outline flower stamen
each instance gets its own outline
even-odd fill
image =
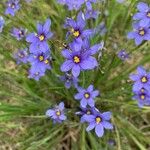
[[[61,112],[60,111],[56,111],[56,115],[59,116],[61,115]]]
[[[102,120],[100,117],[96,117],[96,123],[99,124]]]
[[[74,58],[73,58],[75,63],[80,63],[80,58],[78,56],[74,56]]]
[[[45,39],[44,35],[40,35],[39,38],[40,41],[43,41]]]
[[[142,83],[146,83],[148,81],[147,77],[143,76],[141,79]]]

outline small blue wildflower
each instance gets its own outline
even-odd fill
[[[80,115],[81,117],[80,122],[83,123],[87,121],[83,118],[86,117],[86,115],[92,115],[93,114],[93,110],[97,109],[94,107],[88,107],[84,108],[82,107],[80,108],[81,110],[80,111],[75,113],[76,115]]]
[[[26,41],[30,43],[31,43],[30,48],[30,52],[33,53],[37,53],[35,52],[39,49],[43,51],[41,52],[46,52],[46,51],[49,47],[48,43],[47,42],[48,39],[52,37],[53,34],[52,33],[50,30],[51,20],[49,19],[48,18],[44,24],[42,24],[38,23],[37,26],[37,34],[33,33],[31,33],[27,36]]]
[[[89,125],[86,129],[87,132],[88,130],[88,132],[93,129],[95,128],[95,132],[98,137],[102,137],[104,133],[104,128],[107,129],[113,129],[113,125],[109,122],[108,122],[111,118],[111,112],[106,112],[102,113],[100,112],[96,109],[97,110],[94,110],[92,115],[87,115],[83,118],[86,120],[87,123],[88,121]]]
[[[51,67],[49,63],[50,63],[50,59],[49,61],[50,56],[47,52],[47,54],[42,52],[40,52],[36,54],[30,54],[29,58],[28,59],[28,60],[32,66],[32,67],[36,68],[34,69],[38,71],[36,72],[44,72],[48,69],[49,71],[51,68]]]
[[[78,44],[82,42],[82,39],[87,38],[88,38],[92,35],[93,31],[94,30],[88,29],[85,30],[86,22],[86,20],[84,14],[81,12],[80,12],[77,17],[77,21],[73,20],[74,19],[68,18],[66,19],[65,28],[68,28],[69,30],[68,34],[67,32],[67,38],[68,36],[68,35],[72,35],[76,42],[77,44],[78,42]]]
[[[95,102],[94,99],[99,95],[99,91],[98,90],[94,90],[94,89],[93,85],[91,85],[86,89],[79,88],[77,89],[79,93],[78,93],[73,97],[77,100],[80,100],[80,106],[84,108],[86,108],[87,105],[91,106],[89,107],[94,107],[95,106]]]
[[[21,0],[8,0],[6,4],[7,6],[6,11],[5,9],[5,14],[9,14],[13,16],[15,15],[16,11],[17,11],[21,8],[20,7],[19,1]]]
[[[65,75],[60,77],[60,80],[64,82],[65,82],[65,87],[68,89],[73,85],[76,89],[78,85],[78,78],[74,77],[73,75],[69,73],[65,73]]]
[[[149,28],[150,24],[150,7],[148,6],[149,5],[143,2],[139,2],[137,6],[137,7],[139,11],[139,12],[134,15],[133,18],[135,20],[139,20],[140,27],[141,26],[143,27],[148,26]]]
[[[19,50],[18,52],[14,54],[14,58],[16,59],[17,63],[18,64],[22,63],[26,64],[28,61],[28,49],[22,49],[24,50]]]
[[[150,105],[150,91],[149,91],[144,88],[142,88],[137,92],[134,91],[135,96],[134,94],[133,99],[133,100],[137,100],[138,101],[138,105],[141,109],[144,105]]]
[[[5,22],[5,21],[1,15],[0,17],[0,34],[2,32]]]
[[[93,69],[98,66],[98,64],[97,60],[93,57],[91,56],[98,52],[101,45],[99,44],[93,46],[89,49],[86,49],[86,50],[83,48],[77,47],[73,44],[70,44],[69,48],[62,51],[62,55],[66,58],[66,60],[61,66],[61,71],[63,72],[67,72],[71,70],[72,70],[72,73],[74,77],[78,77],[80,73],[80,71],[85,70],[89,70]]]
[[[129,54],[124,50],[122,50],[118,52],[118,57],[123,61],[127,60],[129,58]]]
[[[48,109],[46,112],[46,116],[50,117],[53,121],[55,123],[63,123],[61,122],[67,119],[67,118],[64,113],[64,108],[65,110],[64,105],[64,104],[62,101],[60,104],[56,106],[52,109]]]
[[[26,35],[27,30],[22,28],[13,28],[11,35],[17,39],[18,40],[19,40],[23,39]]]
[[[147,73],[145,69],[141,66],[140,65],[137,69],[138,74],[131,74],[130,77],[131,80],[134,81],[133,87],[133,91],[140,91],[140,89],[145,88],[146,89],[150,89],[150,73],[149,72]]]
[[[143,42],[141,41],[148,40],[149,42],[150,38],[150,29],[147,27],[143,27],[138,24],[140,23],[134,23],[133,26],[133,31],[128,33],[128,37],[127,35],[128,39],[135,39],[135,41],[136,45],[139,45]]]

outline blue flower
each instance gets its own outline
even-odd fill
[[[86,89],[78,88],[78,90],[79,94],[78,92],[74,97],[76,100],[80,100],[80,106],[84,108],[86,108],[87,105],[91,106],[89,107],[94,107],[95,106],[95,102],[94,99],[99,95],[99,91],[98,90],[94,90],[94,89],[93,85],[91,85]]]
[[[80,115],[81,117],[80,122],[83,123],[87,121],[83,118],[86,118],[87,115],[92,115],[94,110],[97,108],[93,107],[87,107],[85,108],[81,107],[81,111],[75,113],[76,115]]]
[[[129,38],[127,39],[135,39],[136,46],[137,45],[139,45],[143,42],[141,41],[148,40],[149,42],[150,38],[150,31],[149,27],[143,27],[138,24],[140,23],[134,23],[133,26],[134,31],[130,32],[129,32],[127,37]]]
[[[140,89],[145,88],[146,89],[150,89],[150,73],[147,73],[145,69],[141,66],[140,65],[137,69],[138,74],[131,74],[130,77],[131,80],[134,81],[133,87],[133,91],[140,91]]]
[[[26,35],[27,30],[22,28],[13,28],[11,35],[17,39],[18,40],[19,40],[23,39]]]
[[[7,1],[7,7],[5,11],[5,14],[9,14],[13,16],[15,15],[16,11],[17,11],[21,8],[20,7],[19,1],[21,0],[11,0]]]
[[[68,90],[71,86],[72,84],[76,89],[78,85],[78,78],[74,77],[73,75],[69,73],[65,73],[65,75],[60,77],[60,80],[64,82],[65,82],[65,86]]]
[[[77,21],[73,20],[74,19],[68,18],[66,19],[65,28],[68,28],[69,30],[68,34],[67,32],[67,38],[68,36],[68,35],[72,35],[73,39],[75,39],[75,41],[78,45],[81,44],[82,40],[82,39],[87,38],[88,38],[92,35],[93,31],[94,30],[88,29],[85,30],[86,22],[84,14],[81,12],[80,12],[77,17]]]
[[[37,33],[31,33],[27,36],[26,41],[30,43],[31,43],[30,48],[30,52],[33,53],[37,53],[35,52],[39,49],[43,51],[41,52],[46,52],[46,51],[49,47],[48,43],[47,42],[48,39],[52,37],[53,33],[52,35],[52,32],[50,32],[50,27],[51,23],[50,19],[47,19],[45,23],[43,24],[38,23],[37,26]]]
[[[140,26],[144,26],[142,27],[148,26],[149,28],[150,24],[150,7],[148,6],[149,5],[143,2],[139,2],[141,3],[138,3],[137,7],[139,11],[139,12],[134,15],[133,18],[135,20],[139,20],[139,22]]]
[[[94,110],[92,115],[87,115],[83,118],[86,120],[87,123],[88,121],[89,125],[86,129],[87,132],[88,130],[88,132],[93,129],[95,128],[95,132],[98,137],[102,137],[104,133],[104,128],[107,129],[113,129],[113,125],[108,121],[111,119],[111,112],[106,112],[102,113],[100,112],[96,109],[97,110]]]
[[[99,44],[95,45],[88,49],[86,49],[85,50],[84,45],[82,42],[82,49],[79,45],[79,47],[75,47],[77,46],[73,44],[70,44],[69,48],[62,51],[62,55],[66,58],[66,60],[61,66],[61,71],[63,72],[67,72],[71,70],[72,70],[72,73],[74,77],[78,77],[80,73],[80,71],[85,70],[89,70],[93,69],[98,66],[97,60],[93,57],[91,56],[94,55],[99,50],[101,45]]]
[[[55,123],[63,123],[61,122],[67,119],[67,118],[64,113],[64,108],[65,110],[64,105],[64,104],[62,101],[60,104],[56,106],[52,109],[48,109],[46,112],[46,116],[50,117],[53,121]]]
[[[39,80],[39,78],[45,75],[46,70],[50,70],[51,69],[50,62],[50,58],[49,49],[47,49],[47,53],[44,53],[39,51],[38,53],[34,54],[30,54],[29,58],[28,56],[28,61],[30,62],[31,66],[31,68],[29,72],[29,78],[34,78],[35,80]]]
[[[5,22],[2,16],[0,16],[0,34],[2,32]]]
[[[134,94],[133,99],[133,100],[137,100],[138,101],[138,105],[140,108],[144,106],[145,105],[150,105],[150,89],[146,90],[145,88],[142,88],[138,91],[134,91],[135,96]]]
[[[28,61],[28,49],[22,49],[24,50],[19,50],[18,52],[14,54],[14,58],[17,60],[17,64],[24,63],[26,64]]]
[[[49,66],[50,60],[49,61],[50,55],[42,52],[40,52],[36,54],[30,54],[29,59],[28,57],[28,61],[31,63],[32,67],[35,67],[38,71],[41,70],[39,71],[44,72],[48,69],[51,69],[50,64]]]
[[[118,57],[122,60],[124,61],[128,59],[129,58],[129,54],[124,50],[122,50],[118,52]]]

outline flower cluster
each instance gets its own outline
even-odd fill
[[[140,65],[137,69],[138,74],[131,74],[130,77],[131,80],[134,81],[133,88],[133,92],[134,94],[133,99],[138,101],[138,105],[139,107],[143,107],[145,105],[150,105],[150,72],[146,72],[146,70],[141,66]]]
[[[134,39],[136,44],[136,45],[140,45],[143,41],[149,41],[150,39],[150,6],[149,8],[148,4],[141,2],[139,4],[138,2],[137,9],[140,11],[133,16],[133,20],[135,20],[137,21],[133,23],[133,31],[128,33],[128,36],[126,36],[130,39]]]
[[[104,133],[104,128],[107,129],[111,129],[113,128],[112,124],[107,121],[109,121],[111,117],[111,113],[110,112],[102,113],[97,109],[95,107],[95,98],[99,95],[99,91],[98,90],[94,90],[94,86],[90,85],[87,89],[81,88],[78,84],[80,73],[82,71],[95,69],[98,65],[98,61],[96,59],[93,55],[94,55],[99,52],[99,50],[103,48],[103,42],[91,46],[90,42],[90,38],[97,34],[97,30],[102,36],[106,31],[104,24],[104,23],[100,24],[97,28],[93,29],[87,29],[86,27],[86,23],[87,19],[92,18],[90,17],[96,18],[97,14],[93,11],[92,13],[92,3],[96,3],[96,0],[82,1],[83,0],[70,1],[58,0],[59,3],[68,5],[69,9],[71,10],[75,8],[75,9],[79,9],[81,6],[81,4],[86,3],[86,7],[89,12],[85,12],[85,14],[81,11],[80,10],[77,16],[77,19],[75,20],[71,18],[67,18],[65,22],[64,28],[68,30],[67,34],[66,35],[67,42],[69,42],[62,51],[62,55],[65,59],[65,61],[61,66],[61,71],[66,73],[65,74],[65,75],[60,77],[61,81],[65,82],[65,84],[66,88],[70,88],[72,84],[76,88],[78,92],[78,93],[74,95],[74,98],[79,101],[80,101],[80,106],[82,110],[81,112],[77,112],[76,114],[80,114],[81,116],[81,120],[82,124],[84,122],[88,123],[87,131],[89,131],[95,128],[95,131],[98,137],[102,137]],[[54,120],[53,116],[58,117],[55,112],[54,116],[53,114],[46,113],[50,110],[48,110],[45,114]],[[100,33],[101,31],[104,33]],[[57,123],[57,118],[56,121]]]
[[[48,44],[47,40],[53,36],[52,31],[51,33],[50,28],[51,22],[48,18],[44,24],[38,23],[37,26],[37,33],[31,33],[26,36],[26,30],[21,28],[20,29],[14,28],[12,34],[17,40],[21,40],[24,37],[26,37],[26,40],[29,44],[30,42],[29,51],[28,49],[20,50],[16,53],[14,57],[16,58],[18,64],[22,63],[26,63],[29,62],[31,66],[31,67],[28,73],[29,73],[29,78],[32,78],[36,80],[37,80],[41,79],[39,78],[45,75],[46,70],[50,70],[51,69],[50,60],[51,62],[50,48]]]
[[[99,64],[95,56],[104,46],[104,41],[97,44],[91,44],[91,37],[95,36],[98,32],[102,36],[107,31],[105,27],[105,23],[103,22],[94,29],[87,29],[87,20],[91,18],[97,18],[99,13],[98,11],[93,10],[92,4],[97,2],[97,0],[62,0],[58,0],[58,2],[64,5],[67,5],[69,10],[78,10],[83,6],[85,6],[85,11],[79,11],[76,20],[68,17],[65,21],[64,28],[68,30],[66,37],[66,44],[61,52],[61,53],[65,60],[61,65],[60,70],[65,74],[61,76],[59,75],[56,76],[65,84],[65,87],[69,89],[72,86],[79,92],[73,97],[80,102],[80,106],[83,111],[75,113],[81,115],[81,123],[85,122],[88,124],[87,131],[89,131],[95,128],[95,132],[98,137],[102,137],[104,133],[104,129],[113,129],[113,125],[109,122],[111,118],[111,113],[107,112],[101,113],[95,106],[95,99],[99,94],[99,90],[94,90],[94,86],[90,85],[87,89],[85,89],[79,86],[79,79],[81,71],[89,70],[93,70],[97,68]],[[37,80],[44,76],[46,71],[52,69],[50,64],[51,60],[51,50],[48,41],[52,38],[53,34],[50,29],[51,25],[51,20],[47,19],[45,23],[37,23],[37,32],[27,33],[27,30],[23,28],[12,28],[11,34],[16,40],[20,41],[25,39],[28,44],[27,48],[18,50],[18,52],[14,54],[14,58],[15,58],[18,64],[24,63],[25,64],[29,63],[30,65],[29,73],[28,77]],[[46,116],[52,119],[54,123],[61,123],[67,119],[65,112],[65,107],[63,102],[53,108],[46,111]],[[20,0],[9,0],[7,3],[7,7],[5,13],[14,16],[16,12],[20,9]],[[4,23],[3,19],[1,19],[0,29],[2,30]],[[26,2],[30,2],[30,0],[25,0]]]

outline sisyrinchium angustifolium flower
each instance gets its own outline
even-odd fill
[[[131,82],[125,79],[129,77],[129,73],[140,64],[130,62],[135,50],[139,48],[144,51],[145,47],[142,45],[147,44],[150,39],[150,23],[149,8],[148,4],[141,2],[137,4],[137,12],[133,16],[132,20],[133,26],[133,30],[124,30],[127,26],[129,18],[123,19],[126,21],[124,25],[119,18],[122,13],[126,14],[125,11],[112,13],[116,4],[121,11],[124,7],[129,6],[129,2],[122,0],[114,0],[109,2],[102,0],[59,0],[51,2],[50,6],[48,1],[44,2],[44,5],[38,5],[34,8],[32,3],[25,4],[32,1],[30,0],[18,1],[20,0],[9,0],[7,4],[5,12],[6,16],[6,24],[2,16],[0,19],[0,32],[5,29],[4,25],[12,26],[8,31],[12,41],[17,42],[17,51],[13,56],[16,60],[18,66],[25,64],[25,73],[30,80],[24,79],[23,83],[25,92],[31,94],[34,100],[33,105],[30,103],[30,111],[35,110],[37,115],[41,113],[36,109],[42,110],[42,115],[46,109],[45,116],[51,119],[57,128],[56,122],[63,128],[71,130],[72,126],[79,127],[79,129],[86,124],[86,132],[94,130],[98,137],[103,137],[105,129],[114,130],[118,138],[122,133],[120,127],[121,122],[127,121],[131,118],[121,116],[124,112],[130,113],[124,109],[135,111],[140,109],[136,105],[142,108],[146,106],[150,106],[150,73],[140,66],[137,69],[137,74],[131,73],[130,78],[133,82],[132,92],[128,87]],[[35,12],[39,10],[35,16],[29,16],[26,18],[22,13],[24,4],[33,7]],[[120,34],[129,32],[126,39],[134,39],[136,44],[133,48],[133,54],[130,46],[124,39],[119,37]],[[84,140],[84,129],[81,136],[83,141],[94,137],[90,132]],[[16,108],[20,113],[25,113],[27,109],[23,110]],[[114,132],[108,132],[104,134],[110,134],[114,137]],[[144,52],[137,58],[142,59]],[[21,75],[17,75],[20,84]],[[48,137],[44,141],[49,141],[52,137]],[[35,28],[37,19],[40,21]],[[116,121],[121,115],[120,122]],[[99,12],[98,8],[102,8],[102,12]],[[9,20],[10,15],[15,16]],[[19,24],[14,23],[19,19]],[[120,20],[118,24],[114,20]],[[47,121],[44,117],[44,124]],[[110,143],[111,147],[115,142]],[[111,8],[108,4],[113,4]],[[103,10],[106,6],[108,10]],[[40,19],[36,17],[38,13]],[[53,106],[48,109],[48,105]],[[29,14],[28,9],[25,13]],[[63,11],[58,9],[62,7]],[[28,102],[28,96],[25,100]],[[113,52],[114,49],[119,51]],[[129,132],[124,131],[127,135]],[[127,98],[123,95],[127,94]],[[135,101],[131,101],[131,97]],[[142,64],[146,61],[141,61]],[[130,67],[125,67],[126,64]],[[126,123],[125,127],[129,126]],[[51,11],[55,9],[58,11]],[[35,83],[34,80],[39,81]],[[57,131],[60,133],[58,127]],[[72,137],[72,130],[70,134]],[[40,145],[43,141],[38,143]],[[44,15],[48,13],[50,15]]]
[[[11,35],[17,39],[17,40],[21,40],[21,39],[25,38],[27,30],[22,28],[13,28],[12,31]]]
[[[139,45],[144,41],[149,41],[150,39],[150,7],[148,7],[148,4],[141,2],[137,4],[137,8],[139,11],[138,13],[134,14],[133,19],[134,20],[136,21],[134,22],[133,23],[133,31],[128,33],[127,37],[129,38],[127,39],[133,39],[135,40],[135,44],[138,45]]]
[[[20,0],[8,0],[6,4],[6,8],[7,7],[5,11],[5,14],[10,14],[11,16],[15,16],[15,14],[20,8]]]
[[[140,65],[137,69],[137,74],[131,74],[130,77],[131,80],[134,81],[133,88],[133,92],[134,94],[133,99],[138,101],[138,103],[139,107],[143,107],[145,105],[150,105],[150,72],[148,72],[141,66]]]

